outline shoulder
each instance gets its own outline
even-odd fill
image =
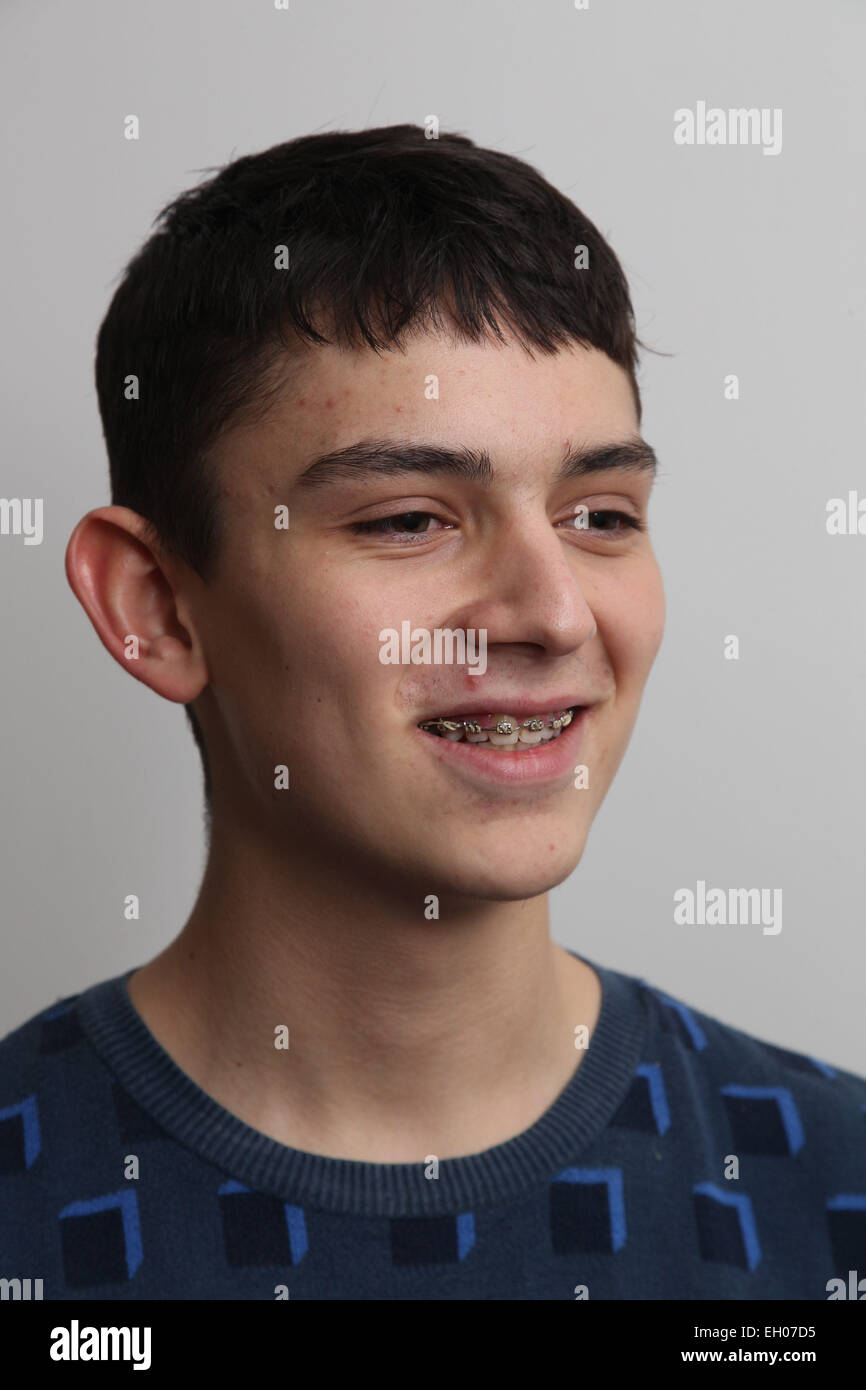
[[[105,1068],[85,1035],[78,1007],[88,991],[84,990],[64,997],[44,1007],[0,1040],[0,1150],[6,1154],[7,1161],[1,1172],[6,1176],[18,1170],[28,1169],[42,1150],[47,1114],[62,1116],[66,1126],[82,1114],[81,1098],[93,1098],[97,1093],[96,1080],[104,1081]]]
[[[841,1141],[866,1152],[866,1077],[822,1060],[819,1046],[802,1051],[777,1044],[718,1019],[647,981],[629,977],[648,1016],[647,1047],[674,1085],[681,1085],[684,1100],[698,1106],[701,1097],[726,1116],[733,1138],[743,1152],[794,1155],[804,1146],[807,1134],[828,1153]]]
[[[36,1082],[52,1058],[74,1043],[82,1041],[83,1035],[76,1008],[82,991],[60,999],[42,1008],[23,1023],[0,1039],[0,1112],[3,1107],[3,1097],[8,1093],[10,1085],[20,1088],[30,1082]]]

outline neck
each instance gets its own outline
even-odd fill
[[[129,993],[144,1022],[177,1064],[210,1096],[253,1127],[294,1148],[361,1161],[405,1162],[461,1156],[503,1143],[538,1120],[567,1084],[584,1053],[575,1049],[575,1027],[595,1028],[601,993],[595,972],[550,941],[546,894],[521,902],[471,902],[439,897],[439,919],[425,917],[426,887],[367,881],[342,864],[326,866],[248,838],[220,835],[215,827],[204,878],[194,909],[176,941],[129,980]],[[288,1047],[274,1045],[280,1028],[288,1030]]]

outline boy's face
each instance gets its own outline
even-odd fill
[[[576,347],[532,358],[517,343],[465,345],[431,334],[413,338],[403,353],[314,348],[266,422],[225,436],[216,456],[224,530],[215,576],[192,600],[220,719],[217,816],[255,820],[272,840],[329,872],[354,867],[420,894],[454,892],[482,899],[523,899],[546,891],[570,874],[624,752],[664,627],[664,590],[648,536],[608,514],[620,511],[646,524],[651,472],[614,470],[562,478],[557,474],[568,450],[628,442],[640,433],[628,376],[604,354]],[[576,704],[590,707],[556,740],[505,752],[449,741],[419,729],[419,722],[446,715],[547,714]],[[492,466],[490,479],[437,471],[374,472],[355,462],[302,479],[315,459],[365,440],[485,452]],[[380,633],[416,629],[486,630],[486,671],[473,676],[467,664],[385,664]],[[274,789],[274,768],[288,766],[290,789]],[[274,527],[274,507],[289,507],[289,529]],[[391,517],[378,531],[357,526]]]

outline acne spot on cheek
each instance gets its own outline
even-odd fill
[[[333,408],[335,404],[334,399],[329,397],[325,401],[325,408]]]

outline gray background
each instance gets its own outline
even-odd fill
[[[553,896],[555,936],[591,959],[637,974],[748,1032],[864,1073],[864,564],[866,536],[827,536],[825,502],[866,485],[863,457],[864,8],[860,0],[592,0],[584,13],[567,0],[526,3],[293,0],[286,14],[266,0],[107,0],[81,4],[6,3],[2,15],[3,158],[2,379],[6,391],[1,496],[45,498],[44,544],[0,536],[2,681],[2,1034],[51,1001],[151,957],[179,930],[193,901],[204,858],[198,759],[180,707],[162,701],[112,663],[66,585],[62,560],[69,532],[85,510],[108,501],[107,470],[92,378],[93,341],[118,274],[165,202],[212,166],[307,132],[438,118],[442,127],[527,159],[574,199],[612,242],[632,285],[640,336],[666,354],[643,357],[644,432],[663,462],[650,518],[668,595],[668,627],[629,752],[592,831],[582,865]],[[756,147],[675,147],[672,112],[697,104],[783,108],[783,151],[773,158]],[[782,888],[784,928],[774,937],[755,926],[675,926],[672,893],[702,878],[711,886]],[[124,921],[123,897],[140,894],[142,920]],[[741,637],[740,661],[722,659],[725,634]],[[740,401],[723,399],[723,376],[740,375]],[[141,118],[139,143],[122,138],[127,113]]]

